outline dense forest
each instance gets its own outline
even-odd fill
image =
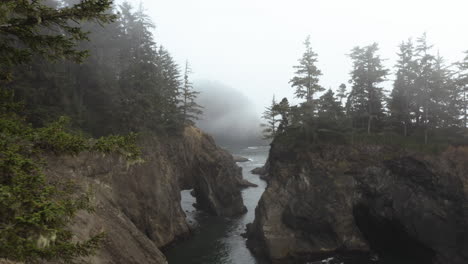
[[[77,42],[77,50],[86,52],[88,56],[81,64],[58,59],[53,62],[43,59],[43,56],[35,54],[29,63],[15,67],[12,75],[19,77],[7,84],[8,88],[14,90],[17,100],[25,102],[28,120],[36,126],[44,125],[60,116],[65,115],[71,118],[74,127],[94,136],[144,131],[144,130],[172,134],[179,131],[185,124],[193,122],[202,111],[195,102],[196,94],[189,80],[190,68],[188,62],[183,72],[168,52],[162,45],[156,43],[152,32],[154,25],[141,6],[135,9],[130,3],[125,3],[107,10],[108,14],[118,14],[112,22],[105,25],[91,21],[85,21],[79,25],[83,32],[91,32],[87,37],[88,41]],[[48,5],[56,8],[69,6],[80,2],[75,0],[49,1]],[[42,29],[45,34],[54,34],[55,28]]]
[[[468,55],[459,62],[448,64],[438,52],[434,54],[433,46],[428,43],[425,33],[414,42],[412,38],[399,44],[398,59],[393,71],[395,75],[392,90],[387,94],[381,85],[391,75],[391,70],[386,68],[379,54],[379,48],[377,43],[362,47],[354,47],[349,54],[352,64],[349,81],[350,89],[343,82],[334,92],[331,88],[316,99],[313,96],[326,90],[318,84],[322,73],[317,66],[318,56],[312,49],[309,37],[305,42],[306,49],[296,68],[295,76],[289,82],[295,90],[295,97],[306,100],[298,105],[290,106],[287,97],[278,102],[273,98],[271,105],[266,108],[263,117],[266,121],[264,132],[265,138],[271,138],[287,129],[304,130],[307,138],[322,140],[327,138],[337,142],[353,142],[360,139],[379,143],[414,144],[461,144],[467,142],[468,72]]]
[[[192,125],[202,112],[200,107],[195,101],[197,94],[190,81],[190,67],[187,61],[183,73],[164,46],[156,44],[152,32],[154,26],[142,7],[135,9],[127,2],[115,7],[111,0],[70,0],[16,1],[9,0],[0,2],[0,238],[0,258],[41,264],[45,259],[71,264],[77,259],[94,253],[104,238],[104,233],[92,234],[87,241],[76,242],[67,227],[79,209],[93,212],[92,193],[77,194],[73,183],[50,180],[44,172],[46,165],[45,158],[52,155],[75,155],[84,151],[120,154],[130,162],[140,162],[140,151],[136,144],[137,137],[135,133],[152,133],[162,137],[181,135],[187,125]]]

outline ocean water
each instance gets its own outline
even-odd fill
[[[254,175],[249,172],[256,167],[263,166],[268,156],[269,147],[259,146],[253,146],[232,152],[233,154],[242,156],[248,158],[250,161],[237,164],[243,169],[243,177],[249,181],[258,185],[258,187],[245,188],[242,192],[244,203],[248,210],[247,213],[237,218],[231,219],[223,217],[214,217],[195,210],[192,205],[196,201],[191,195],[189,190],[182,191],[182,207],[186,213],[189,222],[194,230],[191,237],[183,241],[179,242],[171,248],[165,251],[169,264],[256,264],[258,263],[246,246],[246,239],[240,235],[245,232],[245,226],[249,223],[253,222],[255,213],[255,208],[260,198],[266,187],[266,182],[260,179],[258,175]]]

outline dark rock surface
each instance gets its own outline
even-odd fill
[[[273,144],[269,159],[269,168],[270,182],[257,207],[255,221],[248,229],[248,245],[257,255],[265,257],[273,263],[303,263],[298,260],[312,261],[334,255],[368,254],[373,251],[383,258],[387,256],[415,263],[450,263],[457,264],[468,263],[468,152],[467,148],[450,149],[437,157],[431,157],[405,153],[377,146],[356,147],[344,146],[317,146],[312,149],[297,151],[287,146]]]
[[[233,158],[235,162],[246,162],[250,161],[249,159],[241,156],[233,155]]]
[[[181,237],[186,236],[190,231],[180,204],[180,190],[185,189],[193,189],[200,209],[215,215],[232,216],[244,213],[245,209],[240,191],[242,180],[241,170],[235,163],[230,154],[216,146],[212,138],[195,128],[186,128],[184,137],[180,139],[146,137],[138,144],[142,146],[144,163],[131,164],[117,155],[107,155],[92,153],[85,153],[72,157],[50,157],[48,163],[48,173],[51,179],[71,179],[79,185],[81,191],[91,190],[95,195],[93,201],[96,206],[96,212],[92,214],[84,212],[79,213],[72,228],[77,239],[84,239],[93,234],[103,231],[107,234],[106,242],[96,256],[90,259],[90,263],[166,263],[165,256],[158,250]]]

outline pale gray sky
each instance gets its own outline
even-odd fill
[[[325,87],[335,88],[341,83],[348,81],[351,63],[346,55],[355,45],[365,45],[375,42],[379,43],[382,57],[387,59],[386,64],[393,67],[398,43],[410,37],[416,38],[426,31],[429,39],[446,59],[450,62],[462,59],[462,51],[468,50],[468,0],[322,0],[143,0],[143,5],[157,26],[155,33],[156,40],[170,51],[181,66],[187,58],[190,62],[194,71],[193,79],[206,79],[219,81],[244,93],[254,102],[259,113],[269,104],[273,93],[279,99],[285,96],[293,98],[293,90],[288,83],[293,74],[293,67],[303,52],[303,41],[310,33],[313,50],[319,54],[319,67],[323,73],[321,84]],[[132,0],[137,6],[140,0]]]

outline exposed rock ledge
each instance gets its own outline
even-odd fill
[[[248,245],[257,255],[265,257],[273,263],[303,263],[337,254],[350,255],[358,253],[377,252],[380,257],[392,256],[413,263],[426,264],[430,263],[459,264],[468,263],[468,148],[454,148],[437,157],[425,157],[404,153],[396,154],[395,150],[388,150],[381,147],[367,147],[321,146],[311,150],[296,151],[290,147],[274,143],[270,151],[269,168],[270,182],[257,207],[254,223],[248,227]]]
[[[146,137],[139,143],[142,147],[144,163],[131,165],[116,155],[105,155],[93,153],[83,153],[75,157],[50,157],[48,163],[48,172],[52,179],[71,179],[78,183],[82,191],[91,189],[95,196],[96,211],[93,215],[83,212],[79,213],[72,228],[78,239],[84,239],[97,232],[105,231],[107,235],[106,242],[96,256],[88,260],[93,264],[106,263],[166,263],[165,257],[158,249],[189,233],[189,228],[180,205],[180,189],[193,189],[197,199],[198,207],[216,215],[232,216],[241,214],[246,211],[240,191],[243,181],[240,168],[235,164],[231,155],[217,147],[212,138],[194,127],[186,128],[183,138],[178,139]]]

